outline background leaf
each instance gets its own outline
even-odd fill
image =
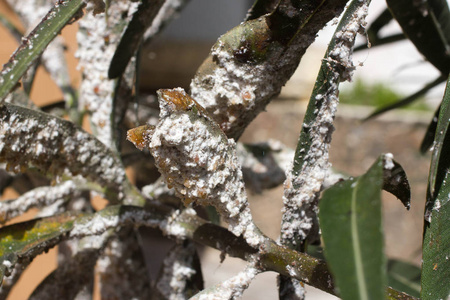
[[[81,0],[65,0],[54,6],[44,18],[28,36],[22,40],[22,43],[11,57],[7,64],[5,64],[0,75],[0,101],[4,99],[7,95],[16,85],[23,75],[31,65],[33,61],[39,57],[51,41],[58,35],[61,30],[74,16],[85,3]]]
[[[397,290],[405,292],[415,297],[420,297],[420,283],[421,269],[414,265],[398,260],[388,260],[388,265],[387,269],[388,275],[388,285]]]
[[[387,0],[388,7],[406,35],[416,47],[420,53],[444,75],[448,74],[450,70],[450,56],[448,52],[448,45],[450,38],[450,11],[446,0],[430,0],[426,1],[404,0]]]
[[[381,191],[383,183],[383,159],[379,158],[366,174],[360,177],[340,182],[324,192],[320,205],[319,216],[325,247],[325,255],[333,274],[342,299],[383,299],[386,280],[385,258],[383,251],[383,241],[381,215]]]

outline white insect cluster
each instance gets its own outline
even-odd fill
[[[251,282],[260,271],[256,268],[250,264],[245,270],[241,272],[229,279],[209,289],[204,290],[204,291],[191,298],[191,300],[222,300],[237,299],[241,298],[245,289],[247,289]]]
[[[193,266],[194,264],[194,254],[196,250],[193,242],[186,245],[188,246],[178,245],[166,256],[163,262],[162,277],[161,275],[156,285],[157,290],[163,295],[165,299],[174,300],[182,300],[186,299],[187,282],[197,273]]]
[[[74,176],[80,175],[96,183],[112,192],[112,200],[125,198],[124,188],[127,182],[125,172],[119,160],[101,143],[91,135],[81,130],[75,128],[73,124],[67,121],[31,110],[16,106],[5,104],[0,109],[0,162],[6,162],[8,171],[20,172],[31,166],[36,167],[43,171],[57,176],[62,175]]]
[[[106,146],[113,147],[111,124],[111,118],[115,84],[115,80],[108,80],[108,71],[111,60],[114,54],[126,24],[127,20],[122,19],[124,14],[129,20],[137,7],[139,3],[126,0],[113,1],[109,4],[107,17],[105,13],[95,14],[91,12],[98,6],[93,5],[86,8],[90,9],[86,14],[79,22],[79,30],[77,34],[78,44],[78,49],[76,55],[79,59],[79,67],[82,71],[83,78],[80,89],[79,102],[79,107],[81,111],[86,111],[91,114],[91,124],[96,135]]]
[[[326,59],[331,75],[332,80],[328,80],[328,90],[323,94],[316,95],[315,102],[320,103],[320,108],[314,112],[315,116],[314,122],[302,125],[309,131],[311,147],[304,156],[304,163],[298,175],[292,170],[287,173],[285,184],[283,217],[281,233],[281,241],[292,241],[295,245],[297,238],[305,240],[313,226],[317,208],[318,195],[322,189],[324,181],[330,168],[329,157],[329,150],[331,139],[331,135],[334,129],[333,123],[338,103],[338,86],[341,80],[350,80],[354,67],[352,60],[353,47],[356,35],[365,25],[365,18],[367,14],[368,6],[366,2],[361,2],[361,5],[347,25],[340,31],[335,33],[336,42],[334,47],[329,51],[329,55]]]
[[[243,234],[249,244],[257,246],[263,239],[253,224],[248,204],[240,165],[237,160],[235,141],[228,139],[202,108],[180,88],[172,90],[165,90],[159,91],[160,108],[160,120],[156,127],[145,133],[149,148],[155,159],[156,164],[163,175],[169,187],[173,187],[177,195],[187,204],[194,202],[201,205],[213,205],[230,225],[229,229],[236,235]]]
[[[237,45],[234,37],[240,32],[250,31],[249,35],[254,35],[261,39],[270,35],[265,17],[243,23],[238,27],[222,36],[213,47],[211,51],[211,58],[205,62],[191,83],[191,95],[208,111],[228,137],[238,138],[244,129],[257,114],[262,111],[272,98],[279,93],[286,80],[291,76],[299,62],[302,55],[306,49],[307,43],[294,44],[288,48],[283,47],[275,42],[265,54],[264,50],[260,49],[266,56],[258,61],[252,61],[261,53],[252,53],[251,46]],[[212,72],[208,71],[213,63],[214,67]],[[304,37],[306,42],[312,37]]]
[[[77,188],[74,182],[69,180],[59,185],[52,187],[42,187],[36,188],[28,192],[13,200],[5,201],[0,202],[0,223],[22,214],[31,208],[36,207],[47,207],[59,201],[70,198]]]

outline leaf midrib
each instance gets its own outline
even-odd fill
[[[355,186],[352,192],[351,205],[351,224],[352,242],[352,246],[354,253],[354,257],[356,273],[357,286],[359,297],[359,299],[364,300],[370,299],[367,293],[367,288],[365,280],[363,264],[360,243],[358,228],[357,224],[356,207],[356,196],[358,189],[359,185],[359,181],[355,181]]]

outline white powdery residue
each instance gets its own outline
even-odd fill
[[[30,208],[37,207],[49,206],[55,203],[55,202],[63,200],[73,193],[76,189],[76,185],[71,181],[67,181],[57,186],[49,187],[41,187],[37,188],[25,193],[16,199],[14,200],[0,202],[0,215],[7,217],[9,219],[20,215],[30,209]]]
[[[224,49],[224,45],[220,42],[211,50],[211,55],[218,64],[217,68],[210,74],[203,78],[195,77],[191,84],[191,93],[194,98],[211,113],[214,118],[222,119],[226,116],[226,121],[220,123],[221,128],[225,131],[229,130],[241,119],[240,115],[254,108],[256,99],[266,99],[272,95],[274,89],[271,83],[273,80],[269,78],[267,71],[272,62],[268,61],[259,65],[249,65],[240,63]],[[203,86],[203,81],[213,85],[206,90]],[[240,108],[233,110],[232,107]]]
[[[206,115],[202,115],[202,108],[192,109],[193,100],[187,100],[182,109],[173,110],[173,105],[180,101],[170,102],[170,96],[174,94],[183,99],[188,96],[181,90],[178,89],[160,93],[161,119],[155,129],[149,132],[151,136],[149,148],[160,171],[163,175],[169,187],[173,187],[177,196],[181,198],[186,205],[192,202],[201,205],[211,205],[215,207],[223,218],[230,224],[230,230],[238,236],[251,228],[251,213],[245,213],[248,205],[241,168],[237,160],[235,141],[226,138],[222,131]]]
[[[165,298],[171,300],[185,300],[186,284],[196,273],[196,271],[193,267],[193,256],[196,250],[194,244],[190,243],[185,247],[179,244],[165,257],[163,264],[162,275],[157,282],[156,287]]]
[[[393,160],[393,154],[391,153],[386,153],[384,156],[384,169],[389,170],[393,169],[395,166]]]
[[[336,42],[334,48],[330,49],[327,62],[331,71],[327,84],[328,88],[326,92],[316,96],[315,99],[320,107],[315,113],[315,120],[308,124],[311,147],[303,158],[304,162],[298,176],[294,176],[294,171],[287,172],[285,184],[281,239],[282,243],[290,242],[295,244],[300,240],[305,240],[313,226],[317,211],[318,196],[323,187],[324,181],[331,165],[329,161],[329,150],[331,139],[331,135],[334,129],[333,123],[338,103],[338,86],[341,80],[350,80],[354,67],[351,59],[355,37],[363,24],[364,26],[368,6],[364,1],[354,14],[350,22],[339,32],[335,34]]]
[[[95,15],[89,11],[79,22],[80,28],[77,34],[78,48],[76,55],[79,59],[79,63],[78,67],[82,70],[83,80],[80,87],[79,104],[79,108],[86,111],[91,114],[91,122],[93,126],[93,130],[100,140],[109,147],[113,146],[111,127],[112,104],[114,95],[115,84],[113,80],[108,80],[108,70],[110,63],[125,27],[122,18],[122,14],[127,14],[129,21],[132,12],[137,8],[139,2],[132,2],[125,0],[112,1],[108,8],[108,19],[103,13]]]
[[[251,282],[259,272],[255,267],[249,266],[243,271],[239,273],[233,277],[229,279],[224,282],[202,292],[191,298],[193,300],[223,300],[238,299],[242,297],[244,291],[247,289]]]
[[[118,226],[120,222],[120,217],[116,215],[112,216],[102,216],[97,214],[90,220],[86,222],[81,222],[75,223],[73,228],[70,233],[70,237],[81,237],[93,235],[99,235],[103,233],[110,228],[114,228]]]
[[[166,221],[164,221],[159,224],[160,228],[165,234],[176,238],[182,240],[186,238],[187,234],[186,229],[180,224],[179,219],[191,216],[191,217],[195,217],[197,215],[194,209],[190,208],[187,208],[183,210],[176,210],[172,215],[168,217]]]

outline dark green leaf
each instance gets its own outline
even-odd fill
[[[402,33],[398,33],[400,34],[394,34],[376,39],[375,41],[369,39],[370,43],[370,48],[372,48],[395,42],[401,41],[406,39],[405,35]],[[364,49],[368,49],[368,45],[369,44],[365,43],[363,44],[358,46],[354,48],[354,52],[356,52]]]
[[[448,129],[450,117],[450,76],[446,86],[444,97],[442,101],[435,135],[434,146],[430,167],[429,183],[429,194],[433,197],[435,197],[435,192],[437,192],[442,181],[441,181],[445,175],[450,164],[450,157],[441,154],[444,147],[444,143],[446,138]],[[439,183],[436,179],[440,179]]]
[[[408,263],[397,260],[389,260],[387,269],[388,275],[388,285],[397,290],[405,292],[415,297],[420,297],[420,283],[421,269],[418,267]]]
[[[381,114],[394,109],[398,108],[403,107],[412,103],[416,100],[417,100],[428,92],[428,91],[436,86],[441,83],[445,81],[445,79],[443,76],[439,76],[438,78],[431,82],[427,84],[421,89],[413,94],[390,105],[388,105],[382,108],[378,109],[363,120],[365,121],[369,120]]]
[[[382,156],[364,175],[353,179],[342,181],[325,191],[320,203],[319,217],[325,246],[325,255],[333,274],[342,299],[383,299],[386,280],[385,258],[383,251],[383,240],[381,214],[381,191],[383,184],[383,168],[385,163]]]
[[[423,140],[421,144],[420,149],[421,153],[424,154],[432,147],[434,141],[437,125],[438,119],[440,112],[441,106],[440,104],[438,108],[435,113],[435,114],[428,127]]]
[[[412,41],[415,46],[425,57],[435,67],[445,76],[450,72],[450,58],[448,45],[450,38],[450,25],[449,27],[450,13],[449,8],[446,0],[432,0],[426,1],[404,0],[387,0],[388,6],[395,18],[398,22],[406,36]]]
[[[450,278],[450,206],[449,196],[450,192],[450,177],[447,171],[444,181],[434,202],[434,206],[430,213],[429,220],[425,225],[425,231],[423,245],[423,257],[421,286],[422,284],[421,298],[425,300],[428,299],[448,299],[450,292],[450,286],[449,282]]]
[[[421,295],[422,299],[447,299],[450,294],[450,285],[449,283],[450,273],[450,201],[449,197],[450,191],[450,175],[449,171],[450,163],[450,136],[448,128],[450,117],[450,76],[446,88],[440,111],[435,135],[434,148],[431,161],[429,179],[429,184],[425,214],[424,237],[423,246],[422,287]]]
[[[77,14],[84,4],[83,0],[63,0],[54,6],[38,25],[27,37],[23,39],[22,43],[14,53],[4,67],[0,75],[0,100],[1,102],[15,86],[23,75],[31,65],[33,61],[39,57],[48,45],[59,33],[64,26]]]

